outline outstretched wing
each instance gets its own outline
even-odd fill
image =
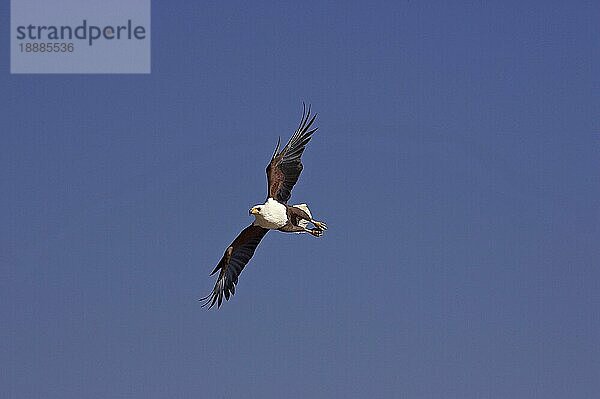
[[[260,226],[250,225],[243,230],[231,244],[227,248],[222,258],[211,274],[211,276],[220,270],[218,278],[211,294],[201,299],[201,301],[205,301],[202,306],[210,305],[209,310],[216,302],[218,307],[222,305],[223,295],[227,301],[235,292],[235,286],[242,271],[253,255],[259,243],[268,231]]]
[[[303,108],[303,115],[299,126],[285,147],[279,152],[279,140],[272,158],[266,170],[268,183],[268,197],[273,198],[282,203],[286,203],[290,199],[292,189],[299,177],[303,167],[301,160],[306,144],[310,141],[312,135],[318,128],[310,129],[316,117],[316,113],[311,119],[311,110],[309,105],[308,110],[305,105]]]

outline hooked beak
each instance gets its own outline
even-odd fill
[[[250,215],[254,215],[258,214],[258,209],[257,211],[256,207],[254,207],[250,209],[249,212]]]

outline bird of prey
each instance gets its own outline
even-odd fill
[[[210,275],[219,272],[217,280],[211,293],[202,299],[203,307],[209,305],[210,310],[216,303],[218,309],[221,305],[224,297],[227,301],[235,292],[235,288],[240,274],[253,255],[259,243],[269,230],[276,230],[288,233],[308,233],[316,237],[321,237],[328,226],[324,222],[314,220],[309,209],[306,204],[288,205],[292,189],[296,183],[303,168],[301,157],[316,128],[312,128],[316,115],[311,116],[311,108],[304,106],[302,118],[298,127],[284,148],[280,150],[280,139],[266,169],[268,188],[268,194],[266,202],[252,207],[248,212],[255,217],[254,222],[243,230],[226,249],[223,256]]]

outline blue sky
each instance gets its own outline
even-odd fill
[[[590,398],[598,393],[600,309],[600,194],[598,116],[598,5],[591,2],[394,2],[211,3],[154,1],[152,16],[152,75],[10,75],[8,58],[0,62],[1,155],[0,160],[0,326],[1,396],[11,398],[365,398]],[[264,169],[278,136],[289,137],[300,118],[302,101],[312,102],[320,127],[304,156],[305,168],[291,201],[309,203],[314,214],[330,226],[324,238],[269,233],[240,279],[235,297],[216,312],[202,310],[197,299],[211,291],[214,279],[207,277],[227,245],[249,221],[248,207],[264,200],[266,189]],[[0,7],[1,53],[8,56],[8,5]]]

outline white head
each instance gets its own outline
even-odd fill
[[[255,216],[260,215],[263,210],[264,205],[255,205],[249,210],[249,214]]]
[[[274,229],[283,227],[287,221],[287,212],[285,206],[270,198],[264,204],[260,204],[253,207],[249,210],[249,215],[254,215],[256,219],[255,223],[263,227]]]

